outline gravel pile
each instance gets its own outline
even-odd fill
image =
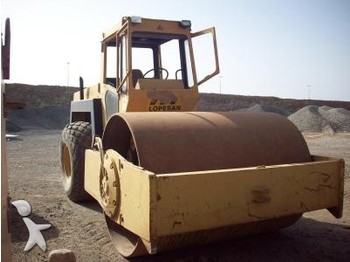
[[[340,132],[350,132],[350,111],[342,108],[333,108],[326,106],[320,106],[322,107],[314,106],[306,106],[288,117],[298,128],[302,132],[325,132],[329,133]]]
[[[19,110],[9,110],[7,119],[6,124],[6,130],[9,132],[18,132],[23,130],[40,129],[45,129],[49,130],[56,129],[62,129],[69,122],[69,118],[70,112],[69,107],[48,106],[50,107],[38,108],[26,108]]]
[[[288,112],[287,111],[282,109],[278,107],[268,105],[264,105],[256,104],[255,105],[248,108],[245,108],[237,110],[235,111],[246,112],[268,112],[280,114],[286,116],[288,116]]]

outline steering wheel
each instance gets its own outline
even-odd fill
[[[164,79],[168,79],[169,73],[165,68],[161,68],[160,66],[159,71],[160,72],[164,71],[166,73],[166,77],[165,75]],[[146,78],[146,75],[153,71],[155,72],[157,70],[154,68],[149,70],[145,73],[144,72],[143,78]]]

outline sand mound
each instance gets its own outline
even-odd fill
[[[328,106],[320,106],[322,107],[314,106],[306,106],[295,113],[288,117],[298,128],[301,132],[331,132],[329,133],[338,132],[350,132],[350,111],[342,108],[332,108]]]

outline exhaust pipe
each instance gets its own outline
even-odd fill
[[[80,100],[84,100],[84,81],[82,77],[80,75],[79,80],[80,94]]]

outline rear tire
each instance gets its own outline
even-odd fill
[[[84,177],[85,155],[85,149],[91,148],[92,140],[91,124],[83,121],[78,121],[69,124],[63,129],[60,144],[60,150],[61,168],[63,175],[63,184],[65,192],[69,199],[75,202],[81,202],[90,200],[93,198],[84,190]]]

